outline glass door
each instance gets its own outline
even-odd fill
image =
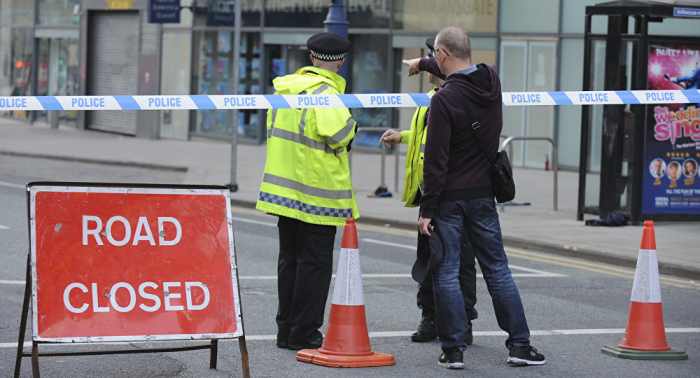
[[[540,92],[555,91],[556,41],[533,41],[521,40],[513,41],[501,41],[500,68],[500,74],[503,92]],[[509,106],[504,108],[504,125],[502,134],[506,136],[539,136],[553,138],[554,130],[554,106]],[[513,145],[514,156],[512,157],[514,165],[537,168],[544,168],[546,159],[551,161],[551,147],[547,141],[530,141],[526,143],[516,141]]]

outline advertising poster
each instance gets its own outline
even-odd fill
[[[217,51],[220,53],[228,53],[231,49],[231,33],[229,32],[219,32],[218,34],[217,47]]]
[[[203,58],[201,62],[201,73],[202,77],[207,78],[211,77],[212,67],[212,59],[210,58]]]
[[[229,62],[227,58],[218,58],[217,63],[217,76],[221,78],[227,78],[228,76],[229,66]]]
[[[698,173],[698,165],[700,161],[700,104],[695,103],[648,105],[648,125],[645,148],[642,213],[651,214],[700,214],[700,177]],[[648,90],[697,90],[700,83],[700,46],[678,45],[651,45],[648,68]]]
[[[227,95],[228,93],[228,85],[229,84],[220,82],[216,84],[216,94],[219,95]]]

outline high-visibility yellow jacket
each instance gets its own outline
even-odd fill
[[[423,168],[425,144],[427,133],[427,116],[429,107],[419,107],[414,114],[410,128],[410,130],[401,131],[402,138],[400,143],[408,144],[408,148],[405,165],[405,181],[402,199],[405,203],[405,207],[415,207],[419,204],[414,203],[417,195],[423,184]],[[427,93],[436,93],[436,88]]]
[[[348,217],[358,218],[359,214],[351,181],[348,159],[347,147],[354,137],[356,125],[347,108],[293,108],[289,109],[269,109],[267,116],[267,159],[256,208],[266,213],[284,216],[314,224],[344,226]],[[305,67],[292,74],[274,79],[275,94],[286,95],[307,94],[344,94],[346,83],[344,78],[330,71],[314,67]]]

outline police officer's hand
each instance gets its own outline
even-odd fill
[[[416,59],[404,60],[403,59],[403,64],[407,66],[408,66],[408,76],[410,77],[420,73],[419,66],[419,65],[421,58],[414,58]]]
[[[396,144],[400,143],[402,137],[400,132],[397,131],[393,129],[388,129],[388,130],[384,132],[380,139],[380,144],[383,143],[388,147],[390,147],[390,143]]]

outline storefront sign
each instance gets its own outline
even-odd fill
[[[238,294],[228,190],[187,188],[97,187],[62,185],[58,186],[30,186],[30,205],[34,340],[61,342],[231,338],[242,335],[240,304]]]
[[[207,16],[207,26],[234,26],[235,16],[235,0],[209,0],[209,4]]]
[[[148,11],[149,23],[180,23],[180,0],[149,0]]]
[[[403,4],[401,13],[402,17],[403,29],[410,30],[440,30],[446,26],[452,25],[461,27],[471,32],[495,32],[498,18],[498,0],[448,0],[431,2],[422,0],[396,0]]]
[[[662,103],[648,106],[648,118],[646,136],[644,167],[642,212],[649,214],[695,214],[700,213],[700,177],[698,173],[698,165],[700,161],[700,101],[683,104]],[[700,83],[700,46],[678,45],[651,45],[648,67],[648,88],[659,90],[697,90]],[[658,92],[653,94],[660,103],[677,96],[677,92]]]
[[[130,10],[135,8],[133,6],[134,0],[106,0],[106,8],[110,10]]]
[[[700,18],[700,8],[682,8],[674,7],[674,10],[673,15],[676,17],[687,17]]]

